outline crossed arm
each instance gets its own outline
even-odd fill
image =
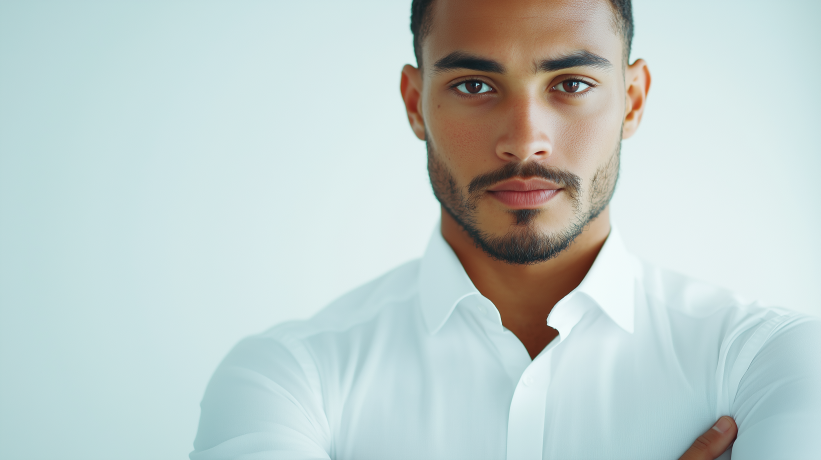
[[[329,427],[319,422],[324,419],[323,406],[298,370],[299,366],[286,348],[275,342],[263,352],[257,347],[240,344],[211,382],[203,403],[203,414],[192,460],[212,460],[226,458],[275,458],[330,459]],[[751,364],[740,383],[729,415],[720,418],[714,426],[696,439],[679,460],[716,460],[734,443],[733,459],[816,458],[821,449],[821,367],[821,321],[811,321],[798,326],[766,343]]]

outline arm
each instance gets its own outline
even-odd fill
[[[201,417],[193,451],[190,455],[191,460],[243,459],[272,458],[308,460],[329,459],[330,433],[323,409],[318,383],[294,354],[291,349],[274,339],[262,337],[252,337],[239,343],[222,362],[209,383],[201,405]]]
[[[821,447],[821,366],[821,320],[803,318],[776,331],[764,342],[741,380],[731,410],[739,428],[738,437],[733,447],[732,459],[743,460],[785,458],[796,460],[818,458]]]

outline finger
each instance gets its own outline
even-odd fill
[[[734,420],[728,416],[722,416],[715,425],[697,439],[679,460],[715,460],[728,449],[737,436],[738,429]]]

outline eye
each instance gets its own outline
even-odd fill
[[[583,92],[592,87],[592,85],[581,80],[575,79],[569,79],[560,83],[551,89],[561,92],[570,93],[579,93]]]
[[[492,89],[490,86],[483,82],[478,80],[469,80],[458,84],[455,86],[456,90],[464,94],[481,94],[490,92]]]

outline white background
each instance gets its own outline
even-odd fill
[[[218,362],[239,339],[287,319],[308,317],[336,296],[421,253],[439,213],[427,181],[424,146],[409,130],[397,90],[401,65],[414,62],[408,25],[409,0],[337,1],[315,2],[89,2],[0,1],[0,459],[183,459],[192,448],[203,390]],[[821,315],[821,139],[821,1],[639,1],[634,2],[636,33],[633,56],[648,59],[654,79],[644,123],[636,137],[624,143],[622,176],[614,203],[614,216],[632,251],[658,264],[803,312]]]

